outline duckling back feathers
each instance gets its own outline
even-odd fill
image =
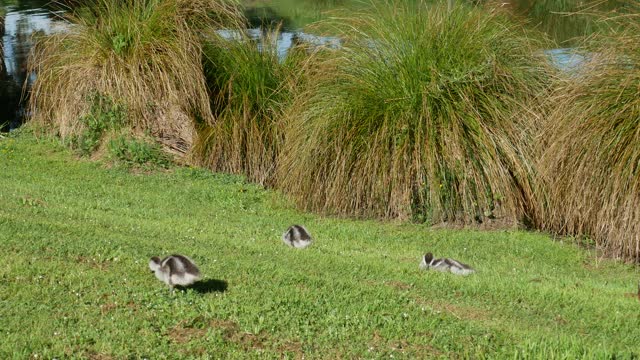
[[[287,230],[282,237],[283,242],[289,246],[302,249],[310,245],[313,240],[310,234],[304,226],[298,225],[291,225]]]
[[[185,286],[191,285],[196,281],[200,279],[200,271],[193,261],[189,258],[183,255],[173,254],[175,255],[168,256],[161,260],[159,257],[152,257],[149,262],[149,266],[151,270],[159,280],[164,282],[172,287],[176,285]]]
[[[468,275],[474,273],[475,271],[473,268],[456,260],[448,258],[434,259],[432,253],[426,253],[423,257],[419,267],[422,269],[427,270],[431,268],[438,271],[445,272],[450,272],[457,275]]]

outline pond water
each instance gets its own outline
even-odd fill
[[[33,76],[27,76],[27,58],[32,45],[31,35],[37,32],[49,34],[55,31],[61,31],[64,27],[63,22],[57,20],[61,13],[47,6],[47,1],[32,0],[28,1],[22,1],[0,0],[0,37],[2,44],[0,51],[0,128],[4,131],[20,126],[24,114],[22,96],[23,84],[30,84],[33,80]]]
[[[18,127],[21,123],[24,116],[25,93],[21,89],[27,89],[34,77],[27,74],[27,59],[32,43],[31,36],[38,32],[48,34],[58,31],[63,31],[66,27],[60,17],[61,13],[50,6],[48,1],[40,0],[0,0],[0,36],[2,43],[0,50],[0,130],[5,131]],[[563,48],[546,51],[556,66],[570,70],[578,66],[581,60],[571,52],[572,38],[593,32],[593,24],[584,17],[566,16],[567,12],[575,11],[585,7],[586,2],[581,0],[503,0],[502,4],[510,8],[515,15],[527,18],[530,24],[543,30]],[[246,15],[257,28],[260,24],[281,23],[284,30],[278,39],[279,55],[283,58],[295,38],[311,43],[337,46],[340,42],[334,38],[319,37],[299,31],[304,25],[327,16],[326,12],[338,8],[353,9],[363,4],[355,0],[245,0],[252,5],[247,7]],[[616,0],[605,0],[600,3],[601,9],[611,9],[624,8],[628,1]],[[251,35],[258,38],[261,34],[261,30],[252,30]]]

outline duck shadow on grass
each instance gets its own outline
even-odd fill
[[[228,286],[228,282],[224,280],[212,279],[207,279],[198,281],[188,287],[199,293],[204,294],[215,292],[223,293],[227,290]]]

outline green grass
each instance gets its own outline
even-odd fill
[[[605,260],[599,261],[569,242],[555,241],[543,234],[514,231],[493,232],[437,230],[418,225],[333,219],[296,212],[277,194],[246,183],[239,177],[192,168],[176,168],[143,174],[75,158],[68,149],[48,140],[35,140],[29,133],[0,138],[0,249],[5,258],[0,267],[0,316],[2,320],[0,358],[167,358],[186,357],[239,358],[356,358],[431,358],[627,358],[640,355],[639,299],[624,294],[637,292],[639,269]],[[146,266],[149,256],[185,253],[197,262],[205,276],[205,285],[170,296],[166,287],[154,278]],[[457,258],[476,267],[479,273],[465,278],[418,270],[419,257],[426,251]],[[304,223],[317,239],[310,248],[300,251],[288,248],[280,240],[281,233],[292,223]]]

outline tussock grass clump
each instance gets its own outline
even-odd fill
[[[520,26],[501,13],[483,8],[459,5],[447,11],[447,5],[429,5],[421,0],[415,6],[400,2],[381,5],[372,4],[373,11],[338,21],[346,35],[345,44],[336,58],[325,63],[307,90],[299,95],[289,111],[285,145],[279,160],[279,186],[305,209],[346,215],[409,218],[432,223],[442,222],[472,224],[498,217],[510,222],[523,218],[530,211],[533,188],[532,159],[528,145],[530,134],[529,111],[537,96],[546,92],[550,71],[539,50],[542,45]]]
[[[304,50],[293,47],[286,58],[281,58],[278,54],[278,30],[265,32],[259,39],[253,39],[245,32],[237,32],[233,39],[218,38],[205,46],[204,66],[211,97],[211,104],[216,121],[214,125],[203,125],[199,130],[194,152],[199,163],[214,170],[246,175],[249,180],[262,184],[267,184],[272,182],[277,156],[283,140],[282,115],[283,109],[290,101],[292,91],[297,85],[304,66],[301,60],[306,56]]]
[[[640,256],[640,96],[640,12],[601,20],[614,30],[605,35],[601,34],[589,38],[585,44],[584,50],[589,52],[589,60],[579,74],[565,81],[551,100],[553,110],[549,116],[544,132],[545,142],[541,142],[540,170],[547,184],[549,197],[542,228],[564,234],[588,236],[608,255],[639,262]]]
[[[235,20],[235,9],[223,1],[213,0],[186,1],[182,0],[99,0],[74,10],[68,19],[73,24],[69,32],[52,35],[39,40],[30,61],[30,70],[37,73],[30,100],[30,106],[34,121],[50,125],[63,137],[82,133],[85,126],[81,120],[92,105],[85,99],[96,93],[123,104],[128,110],[127,125],[138,131],[149,131],[171,148],[184,152],[191,141],[194,120],[211,122],[212,118],[200,58],[200,31],[207,26],[215,27]]]

